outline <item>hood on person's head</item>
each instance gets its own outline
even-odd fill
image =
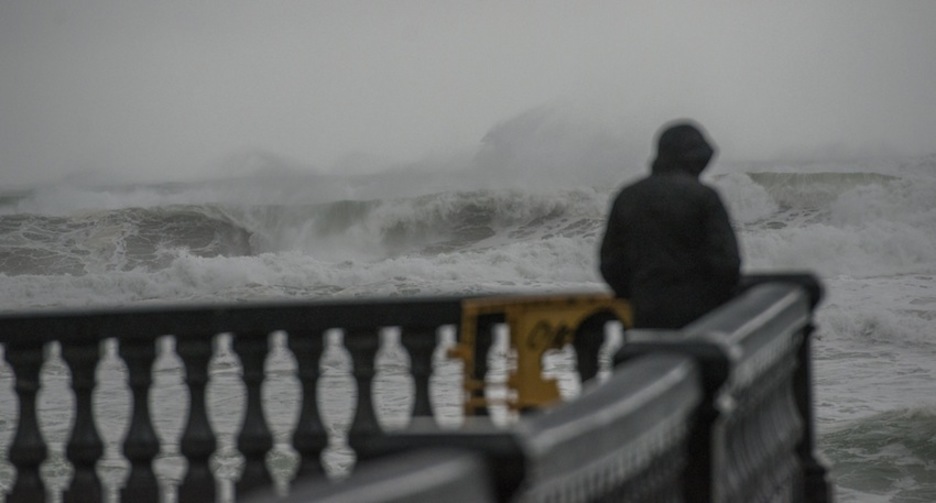
[[[657,143],[657,155],[652,164],[652,172],[677,171],[683,171],[698,177],[708,164],[714,155],[715,151],[714,147],[706,141],[700,127],[688,121],[680,121],[666,126],[659,135]]]

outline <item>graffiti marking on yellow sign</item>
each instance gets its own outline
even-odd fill
[[[630,308],[626,301],[604,294],[581,294],[583,295],[479,298],[464,301],[462,308],[462,321],[458,346],[449,352],[449,356],[464,361],[465,412],[469,415],[474,414],[476,408],[489,405],[484,393],[484,376],[475,376],[475,359],[487,356],[478,354],[478,317],[486,315],[501,316],[509,331],[511,349],[516,353],[516,366],[509,371],[507,383],[509,389],[507,405],[517,411],[546,405],[561,398],[556,380],[543,378],[542,359],[544,353],[551,349],[559,349],[572,342],[585,321],[596,316],[603,316],[621,321],[624,326],[630,326]]]

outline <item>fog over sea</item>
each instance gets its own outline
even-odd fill
[[[501,130],[479,152],[460,160],[431,161],[368,174],[327,174],[300,170],[273,155],[258,153],[239,159],[238,175],[196,181],[113,185],[72,181],[0,192],[0,308],[4,311],[72,307],[246,301],[286,298],[320,298],[510,292],[604,291],[597,271],[596,252],[610,198],[619,185],[646,173],[646,162],[622,163],[619,156],[591,157],[590,164],[552,152],[512,152]],[[820,446],[833,465],[841,502],[936,501],[936,165],[936,155],[815,161],[715,162],[703,179],[718,188],[731,212],[739,236],[746,272],[809,270],[820,276],[828,290],[818,313],[815,365]],[[0,422],[8,443],[12,418],[3,411]],[[4,389],[9,387],[9,368],[3,363]]]

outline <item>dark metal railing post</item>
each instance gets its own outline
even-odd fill
[[[72,386],[75,396],[76,413],[71,435],[66,448],[66,455],[74,468],[74,474],[70,485],[64,496],[64,502],[85,502],[102,501],[103,495],[101,483],[96,471],[96,464],[103,454],[103,443],[95,427],[92,399],[92,395],[95,385],[95,374],[100,354],[99,340],[73,342],[61,340],[62,350],[62,357],[67,364],[72,374]]]
[[[601,313],[593,316],[585,320],[579,327],[574,335],[573,344],[576,354],[577,369],[582,383],[592,380],[596,377],[600,369],[599,355],[605,340],[605,327],[611,321],[617,318],[609,313]]]
[[[717,494],[721,491],[717,475],[726,462],[724,452],[724,419],[733,405],[723,399],[723,386],[728,379],[736,356],[732,347],[719,340],[705,340],[693,341],[681,332],[657,330],[631,330],[628,335],[628,342],[614,355],[614,364],[618,367],[641,356],[665,351],[692,357],[700,367],[703,398],[695,411],[696,419],[689,426],[687,447],[688,463],[684,474],[685,500],[691,503],[721,503]]]
[[[797,407],[802,418],[804,429],[802,438],[797,447],[797,451],[803,472],[803,483],[804,501],[811,503],[832,503],[834,499],[833,490],[834,484],[830,479],[828,468],[817,452],[815,438],[815,417],[813,397],[812,362],[812,350],[811,346],[812,336],[815,327],[811,324],[803,330],[802,342],[798,352],[798,364],[793,382]]]
[[[411,373],[414,380],[415,395],[412,415],[416,417],[433,415],[429,391],[429,383],[432,371],[432,358],[437,345],[436,329],[432,327],[402,327],[401,343],[410,355],[411,365]]]
[[[188,463],[187,473],[179,489],[178,498],[179,503],[197,503],[215,501],[216,485],[214,476],[209,467],[209,458],[215,452],[217,442],[208,420],[206,404],[206,388],[208,381],[208,366],[213,350],[213,334],[207,334],[201,337],[192,337],[178,338],[176,345],[177,353],[183,361],[186,373],[185,381],[190,395],[190,403],[188,421],[180,442],[180,450]]]
[[[160,501],[161,492],[153,468],[153,461],[160,451],[160,442],[154,430],[149,405],[149,391],[152,384],[152,368],[156,355],[155,339],[129,339],[120,342],[119,353],[127,366],[133,401],[133,409],[131,421],[123,447],[123,453],[131,465],[131,472],[121,493],[121,500],[136,503],[154,503]]]
[[[246,412],[243,425],[237,441],[238,448],[245,459],[244,468],[236,487],[239,496],[253,489],[272,485],[272,479],[266,464],[266,455],[273,446],[272,435],[264,415],[262,402],[261,389],[264,378],[264,366],[268,350],[268,333],[246,333],[234,335],[233,348],[241,360],[243,371],[243,378],[247,391]]]
[[[369,437],[380,434],[381,430],[377,420],[372,394],[375,371],[375,359],[380,346],[380,340],[379,331],[356,330],[344,332],[344,344],[351,356],[353,365],[353,375],[357,385],[357,398],[353,421],[348,434],[348,445],[357,452],[361,452],[361,448],[367,442]]]
[[[473,390],[472,393],[477,393],[481,399],[485,399],[486,387],[486,380],[489,368],[488,360],[494,341],[494,329],[498,321],[488,316],[480,316],[477,321],[477,332],[475,338],[476,344],[474,362],[474,375],[478,382],[482,383],[482,388],[479,390]],[[479,406],[475,408],[475,414],[479,416],[488,416],[490,412],[486,406]]]
[[[40,372],[44,358],[44,350],[42,342],[30,342],[23,344],[6,343],[5,358],[12,368],[15,378],[15,391],[19,401],[19,415],[14,439],[9,448],[8,458],[15,468],[17,473],[15,482],[6,499],[10,503],[40,503],[45,501],[45,487],[40,475],[39,467],[47,457],[47,448],[39,428],[36,407],[36,397],[40,384]]]
[[[288,345],[296,360],[298,377],[301,383],[302,395],[300,416],[293,437],[293,446],[302,458],[296,474],[296,478],[324,473],[320,455],[328,445],[328,435],[322,422],[317,401],[317,387],[320,374],[320,362],[324,345],[324,332],[307,332],[305,333],[290,333],[288,337]]]

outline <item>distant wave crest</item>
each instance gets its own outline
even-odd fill
[[[380,258],[408,253],[436,253],[461,250],[489,243],[541,238],[559,234],[584,238],[593,237],[600,226],[607,197],[592,190],[573,190],[542,194],[503,190],[478,190],[462,192],[444,192],[408,198],[365,201],[342,201],[318,205],[298,206],[292,205],[230,208],[225,211],[252,232],[252,243],[258,252],[302,251],[323,258],[349,257],[354,258]]]
[[[8,275],[35,274],[49,275],[60,274],[80,275],[91,272],[162,269],[182,250],[192,255],[206,257],[247,255],[251,253],[249,232],[211,206],[186,205],[146,208],[132,208],[84,212],[65,217],[27,214],[0,215],[0,272]]]
[[[600,227],[605,198],[589,190],[573,190],[547,194],[533,194],[516,191],[483,190],[467,192],[447,192],[392,200],[346,201],[306,205],[176,205],[77,212],[67,216],[22,214],[0,215],[0,272],[9,275],[34,274],[65,274],[78,275],[94,272],[164,269],[181,253],[199,257],[248,256],[265,253],[302,252],[323,260],[376,259],[411,253],[433,254],[463,250],[489,242],[512,242],[560,235],[593,240]]]
[[[751,172],[747,173],[753,182],[761,186],[782,206],[814,207],[823,205],[835,197],[861,186],[878,185],[884,185],[900,179],[896,176],[870,172],[821,172],[809,173],[761,172]]]

